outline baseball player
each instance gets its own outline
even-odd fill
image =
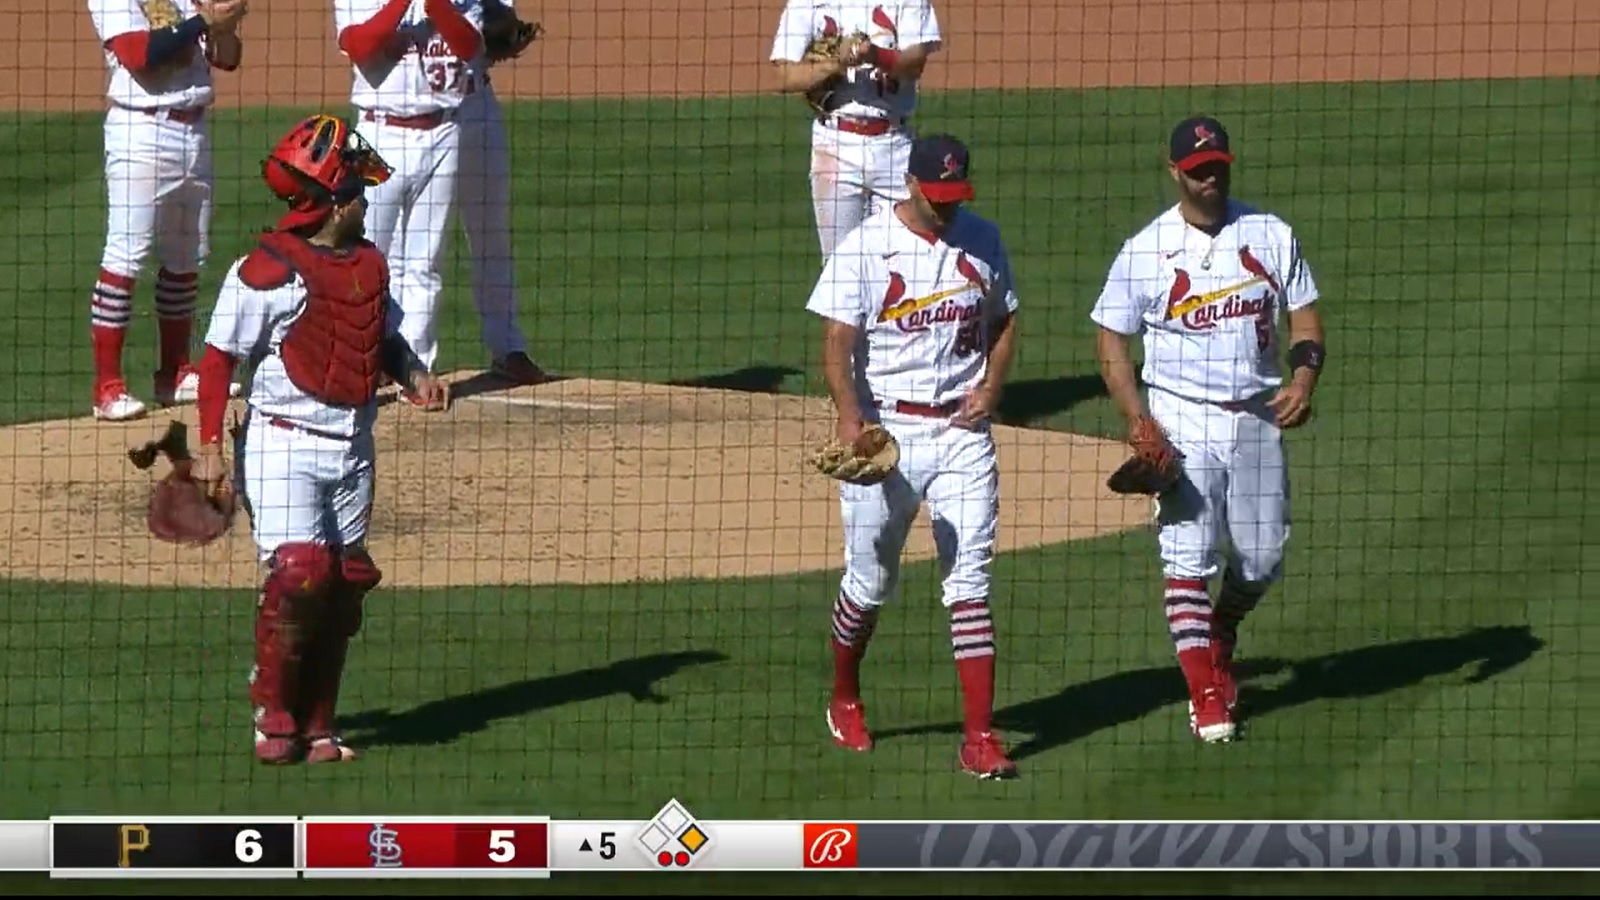
[[[826,722],[837,745],[862,752],[873,746],[861,698],[860,668],[882,606],[896,588],[902,549],[921,504],[926,500],[944,574],[942,602],[949,614],[953,652],[964,700],[964,738],[958,755],[962,770],[984,779],[1017,774],[991,725],[996,647],[990,605],[990,564],[997,536],[998,484],[996,447],[988,426],[1012,360],[1017,302],[1007,250],[997,227],[962,206],[974,193],[968,177],[969,150],[953,136],[932,134],[914,141],[902,178],[907,198],[873,214],[843,240],[824,266],[807,307],[825,321],[823,370],[837,414],[837,440],[852,445],[867,422],[879,423],[901,446],[900,465],[884,482],[869,486],[845,482],[840,485],[846,568],[833,608],[834,684]]]
[[[335,17],[339,47],[352,63],[359,133],[395,168],[394,177],[371,191],[368,227],[371,239],[393,264],[396,298],[404,314],[402,332],[431,372],[437,359],[437,315],[447,228],[459,210],[474,257],[473,295],[481,323],[481,339],[490,351],[492,372],[516,384],[536,384],[546,376],[527,354],[527,341],[519,325],[507,193],[510,176],[497,100],[487,86],[489,60],[484,42],[485,0],[336,0]]]
[[[1189,687],[1191,731],[1205,742],[1229,741],[1236,735],[1233,657],[1240,624],[1280,575],[1290,527],[1287,468],[1281,431],[1304,424],[1325,356],[1316,282],[1295,232],[1281,218],[1230,198],[1233,154],[1226,129],[1215,118],[1194,117],[1177,124],[1170,137],[1170,172],[1179,200],[1121,245],[1091,315],[1098,328],[1097,348],[1108,390],[1135,435],[1148,434],[1179,454],[1184,477],[1158,499],[1159,548],[1165,576],[1165,610],[1179,665]],[[1130,337],[1142,334],[1148,405],[1139,393],[1129,350]],[[1287,381],[1280,371],[1279,315],[1288,323]],[[1215,604],[1208,587],[1220,578]]]
[[[93,416],[99,420],[124,421],[144,416],[147,406],[130,391],[123,370],[123,353],[135,286],[153,249],[159,261],[155,289],[160,361],[153,379],[153,398],[161,406],[194,400],[197,384],[189,350],[196,302],[198,272],[208,254],[213,185],[212,154],[207,115],[214,98],[212,68],[233,71],[241,64],[242,44],[237,29],[247,10],[246,0],[89,0],[89,8],[109,73],[109,107],[104,120],[104,157],[108,207],[107,230],[98,275],[89,301],[95,374],[92,393]]]
[[[397,331],[400,315],[390,294],[388,263],[363,235],[364,191],[390,177],[386,163],[342,119],[314,115],[282,139],[262,166],[267,184],[291,209],[249,254],[232,263],[219,293],[199,370],[198,409],[201,446],[194,477],[210,486],[230,476],[222,457],[223,423],[231,374],[241,362],[250,370],[248,413],[234,440],[236,479],[267,574],[259,598],[251,689],[257,758],[265,763],[337,762],[356,758],[335,729],[335,709],[349,642],[361,627],[363,597],[381,582],[381,572],[364,547],[373,500],[375,399],[380,373],[386,373],[432,408],[443,408],[449,398]]]
[[[918,85],[930,56],[942,47],[939,23],[930,0],[786,0],[769,57],[781,72],[783,92],[805,94],[814,111],[809,179],[819,246],[825,260],[844,237],[885,201],[905,200],[904,176],[913,136],[909,122],[916,106]],[[839,56],[811,59],[807,50],[817,38],[842,38]]]

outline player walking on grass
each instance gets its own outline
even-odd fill
[[[964,701],[964,738],[958,755],[962,770],[984,779],[1017,774],[991,724],[994,697],[996,642],[989,601],[998,516],[998,460],[989,424],[1012,361],[1017,303],[1007,251],[997,226],[962,207],[974,195],[968,177],[968,149],[954,137],[933,134],[913,144],[904,181],[909,197],[866,219],[828,259],[807,306],[825,320],[823,370],[837,414],[837,440],[852,446],[868,421],[881,424],[901,445],[900,466],[881,484],[840,483],[846,568],[833,609],[834,684],[826,721],[836,744],[860,752],[873,747],[861,695],[860,670],[882,606],[896,588],[903,545],[922,504],[926,500],[944,574],[942,601],[949,615],[953,653]]]
[[[215,97],[212,69],[233,71],[241,64],[243,48],[237,29],[247,10],[245,0],[89,0],[89,10],[110,71],[103,147],[108,207],[106,238],[90,302],[91,334],[95,370],[91,411],[98,420],[123,421],[142,418],[148,407],[129,390],[122,362],[136,283],[153,250],[160,262],[155,285],[159,363],[153,378],[152,398],[162,406],[194,400],[198,379],[190,363],[190,344],[197,294],[198,273],[208,254],[213,185],[212,154],[207,116]]]
[[[209,487],[230,476],[222,457],[223,423],[232,372],[241,361],[251,370],[247,417],[235,439],[236,471],[261,559],[268,570],[258,603],[255,662],[251,680],[256,756],[264,763],[347,761],[356,757],[335,729],[335,710],[349,642],[361,627],[363,597],[380,583],[381,573],[364,547],[373,500],[376,391],[383,372],[434,408],[447,406],[447,394],[397,332],[400,314],[390,294],[387,262],[364,236],[365,190],[389,178],[389,167],[343,120],[317,115],[304,121],[282,140],[264,163],[265,181],[291,209],[249,254],[233,263],[221,288],[200,366],[198,409],[201,447],[193,475]]]
[[[1304,424],[1325,355],[1316,283],[1295,232],[1281,218],[1230,198],[1233,157],[1227,133],[1217,120],[1200,116],[1178,123],[1170,138],[1170,169],[1179,201],[1122,244],[1090,318],[1099,325],[1097,350],[1108,391],[1126,419],[1136,448],[1146,434],[1178,451],[1184,477],[1158,500],[1159,548],[1165,576],[1165,610],[1180,667],[1189,687],[1191,730],[1205,742],[1229,741],[1236,735],[1233,659],[1240,625],[1280,575],[1290,528],[1288,478],[1282,431]],[[1132,335],[1143,335],[1143,379],[1148,386],[1148,407],[1138,389],[1128,343]],[[1280,373],[1279,315],[1287,315],[1289,380]],[[1221,586],[1214,604],[1208,586],[1220,576]]]

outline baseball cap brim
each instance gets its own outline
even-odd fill
[[[975,192],[970,182],[966,180],[959,181],[925,181],[920,183],[922,193],[929,201],[937,203],[948,203],[970,201],[975,198]]]
[[[1234,162],[1234,156],[1229,152],[1218,150],[1205,150],[1188,155],[1178,162],[1179,168],[1184,171],[1188,171],[1205,163],[1218,161],[1231,164]]]

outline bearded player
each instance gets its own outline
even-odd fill
[[[816,231],[824,261],[849,232],[888,202],[907,199],[904,177],[913,137],[909,121],[916,107],[918,85],[930,57],[943,46],[937,14],[929,0],[788,0],[779,21],[769,57],[780,70],[783,91],[804,94],[813,108],[809,178]],[[821,59],[810,58],[808,49],[816,38],[841,38],[839,56]]]
[[[1228,134],[1217,119],[1198,117],[1179,122],[1170,135],[1169,169],[1180,199],[1121,246],[1090,318],[1099,325],[1097,349],[1108,390],[1134,435],[1153,434],[1180,454],[1184,478],[1158,499],[1159,549],[1165,577],[1164,600],[1170,635],[1189,691],[1191,731],[1204,742],[1226,742],[1236,735],[1233,656],[1241,623],[1280,577],[1289,530],[1289,486],[1282,431],[1306,423],[1325,355],[1318,288],[1297,236],[1284,219],[1230,198],[1233,157]],[[1148,404],[1138,391],[1128,343],[1142,333]],[[1288,323],[1287,380],[1280,362],[1279,317]],[[1208,587],[1219,579],[1221,584],[1214,604]]]
[[[364,235],[365,191],[389,178],[390,168],[342,119],[316,115],[295,126],[262,164],[267,185],[289,204],[289,212],[230,268],[219,295],[200,365],[198,408],[201,451],[193,473],[209,488],[229,475],[222,456],[223,421],[232,373],[241,362],[251,370],[247,416],[235,439],[236,471],[266,577],[258,601],[255,660],[251,681],[256,757],[264,763],[342,762],[357,756],[335,729],[335,710],[350,640],[360,631],[364,598],[382,579],[365,546],[373,498],[375,396],[384,373],[436,410],[447,406],[447,393],[398,334],[400,313],[390,293],[388,263]]]

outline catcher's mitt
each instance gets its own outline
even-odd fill
[[[161,455],[171,462],[171,471],[152,485],[147,512],[147,525],[152,535],[163,541],[190,546],[202,546],[214,542],[231,528],[237,501],[228,480],[224,478],[213,491],[192,477],[193,459],[187,448],[186,425],[174,420],[163,438],[129,450],[129,458],[139,470],[149,469]]]
[[[488,0],[484,7],[484,22],[483,35],[486,55],[491,64],[517,58],[544,32],[541,23],[523,21],[517,15],[513,8],[497,0]]]
[[[1114,471],[1107,481],[1108,488],[1118,494],[1160,495],[1176,485],[1181,476],[1180,457],[1158,425],[1150,417],[1142,417],[1133,423],[1128,441],[1134,454]]]
[[[862,485],[874,485],[882,482],[893,472],[899,461],[900,451],[898,443],[888,431],[876,424],[867,424],[853,445],[847,445],[834,438],[813,454],[811,464],[821,473],[837,480]]]

